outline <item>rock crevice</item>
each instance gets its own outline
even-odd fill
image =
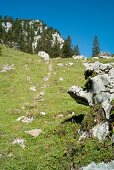
[[[94,62],[96,63],[84,63],[86,69],[84,74],[87,81],[84,87],[85,88],[83,88],[76,86],[75,85],[69,88],[68,93],[77,103],[90,106],[94,108],[99,106],[99,107],[96,111],[96,115],[98,115],[100,112],[100,117],[102,117],[102,112],[104,116],[102,121],[100,118],[96,118],[97,116],[94,116],[93,118],[93,122],[92,127],[88,127],[90,126],[91,123],[90,122],[86,122],[87,128],[86,126],[86,131],[83,127],[84,123],[82,126],[81,133],[79,133],[80,137],[79,140],[81,140],[87,137],[93,136],[91,137],[96,137],[100,140],[104,140],[109,133],[109,126],[111,112],[113,107],[112,104],[111,104],[114,99],[114,68],[112,65],[108,64],[103,64],[99,62]]]

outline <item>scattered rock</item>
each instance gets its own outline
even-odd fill
[[[14,65],[14,64],[11,65],[7,64],[2,66],[4,67],[3,68],[1,72],[7,72],[13,70],[15,70]]]
[[[109,133],[109,126],[108,122],[103,122],[105,123],[100,122],[102,123],[98,124],[94,127],[93,126],[92,132],[92,136],[98,138],[99,141],[105,140],[106,137]]]
[[[40,115],[44,116],[48,113],[45,112],[40,112]]]
[[[48,81],[49,79],[48,75],[47,77],[44,77],[44,81]]]
[[[93,162],[85,167],[80,168],[79,170],[114,170],[114,159],[113,161],[106,163],[102,162],[97,164],[94,162]]]
[[[39,94],[40,96],[44,96],[45,94],[44,90],[43,92],[42,90]]]
[[[12,157],[13,155],[13,153],[10,153],[6,156],[8,157]]]
[[[61,117],[59,118],[63,117],[63,114],[59,114],[58,117]]]
[[[39,51],[38,54],[38,56],[42,57],[45,61],[49,61],[49,55],[44,51]]]
[[[13,144],[17,144],[24,149],[26,147],[24,143],[24,139],[19,138],[15,139],[12,143]]]
[[[22,116],[17,119],[15,120],[18,121],[19,121],[23,119],[24,118],[26,117],[24,116]]]
[[[34,130],[25,131],[25,133],[26,133],[34,137],[35,137],[39,136],[42,131],[41,129],[32,129]]]
[[[36,87],[35,86],[31,86],[33,87],[30,87],[30,90],[35,92],[36,91]]]
[[[61,77],[58,79],[61,81],[63,81],[63,78]]]
[[[29,123],[33,121],[34,119],[35,118],[30,116],[28,117],[23,116],[19,117],[16,121],[20,121],[24,123]]]
[[[62,63],[58,63],[57,66],[62,67],[65,65]]]
[[[70,66],[74,65],[74,63],[68,61],[66,64],[67,67],[67,65]]]
[[[71,57],[74,59],[84,59],[86,57],[82,55],[75,55]]]
[[[29,81],[32,79],[29,77],[27,77],[26,80]]]

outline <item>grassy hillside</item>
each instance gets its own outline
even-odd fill
[[[51,59],[49,63],[45,63],[41,58],[36,55],[30,55],[10,48],[2,47],[2,57],[0,57],[0,70],[2,70],[3,65],[7,64],[12,65],[13,63],[15,70],[3,73],[4,72],[0,72],[0,112],[1,120],[0,118],[1,136],[1,144],[0,148],[1,152],[0,156],[1,160],[0,167],[1,165],[1,169],[8,170],[55,170],[65,170],[69,169],[72,161],[76,166],[81,166],[89,163],[93,161],[99,162],[102,161],[107,161],[112,158],[111,149],[111,145],[109,141],[105,143],[98,143],[98,141],[94,139],[89,139],[83,142],[79,143],[78,140],[78,130],[80,126],[80,115],[84,115],[88,113],[90,109],[88,107],[77,104],[67,93],[67,89],[71,86],[75,84],[83,87],[85,81],[83,76],[84,66],[82,65],[82,61],[78,61],[71,59]],[[37,129],[35,128],[42,129],[42,133],[37,137],[32,137],[24,132],[28,130]],[[34,116],[33,122],[29,123],[23,123],[15,120],[22,116]],[[13,145],[12,143],[16,138],[20,138],[25,140],[26,147],[23,149],[18,145]],[[71,120],[73,115],[77,121],[74,124]],[[36,86],[36,91],[29,90],[32,86]],[[46,116],[42,116],[40,112],[46,112]],[[63,63],[63,67],[56,65],[59,63]],[[44,81],[48,74],[49,79],[48,81]],[[40,92],[45,93],[44,96],[40,96]],[[67,63],[73,62],[73,66],[71,66]],[[63,81],[59,80],[63,77]],[[71,113],[74,112],[74,115]]]

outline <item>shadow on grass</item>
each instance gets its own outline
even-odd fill
[[[70,117],[72,118],[65,119],[62,123],[72,122],[73,123],[77,123],[81,124],[81,122],[82,122],[84,118],[84,114],[79,114],[81,115],[77,115]]]

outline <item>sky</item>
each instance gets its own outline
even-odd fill
[[[49,26],[51,26],[59,30],[63,37],[63,38],[67,38],[68,35],[70,35],[72,40],[72,44],[74,45],[78,44],[81,54],[85,55],[86,56],[91,56],[94,36],[97,35],[99,40],[100,48],[102,51],[106,51],[112,53],[114,53],[114,0],[1,0],[0,5],[0,15],[5,16],[12,16],[13,18],[36,19],[40,19]]]

